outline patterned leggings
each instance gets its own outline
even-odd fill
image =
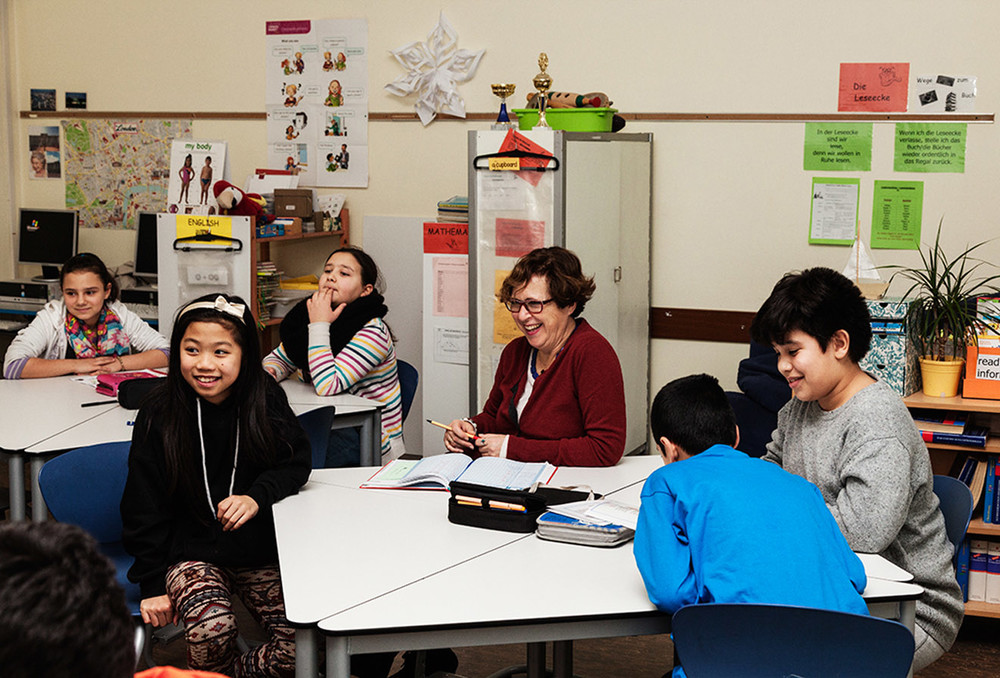
[[[202,562],[185,561],[170,567],[166,577],[167,592],[185,627],[189,668],[216,672],[238,677],[275,677],[292,676],[294,672],[294,630],[285,617],[279,571],[277,565],[253,568],[225,568]],[[243,654],[238,655],[236,619],[231,604],[233,591],[239,595],[246,607],[268,634],[267,642]]]

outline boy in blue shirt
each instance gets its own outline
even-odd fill
[[[849,547],[815,485],[766,462],[737,451],[738,433],[733,412],[716,378],[703,374],[676,379],[662,388],[653,401],[650,428],[665,465],[651,474],[644,485],[633,553],[651,601],[668,614],[689,603],[742,602],[799,605],[867,615],[867,607],[860,594],[867,584],[863,565]]]
[[[759,310],[750,328],[755,342],[772,345],[778,355],[778,369],[792,388],[793,398],[779,411],[777,428],[763,458],[815,484],[849,544],[855,551],[879,554],[910,573],[924,590],[916,605],[914,672],[919,671],[942,655],[952,645],[963,617],[964,606],[952,563],[953,547],[948,541],[933,482],[928,452],[903,401],[890,387],[862,370],[859,364],[867,352],[871,341],[870,313],[859,289],[846,277],[828,268],[814,268],[783,276]]]

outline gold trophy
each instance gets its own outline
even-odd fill
[[[539,116],[538,121],[535,127],[542,128],[549,128],[546,118],[545,113],[547,102],[547,93],[552,84],[552,79],[550,75],[545,72],[548,65],[548,58],[546,53],[543,52],[539,54],[538,63],[541,71],[533,78],[533,83],[535,87],[539,92]]]
[[[509,117],[506,105],[506,99],[514,93],[515,89],[515,84],[511,83],[495,83],[491,85],[492,93],[501,99],[501,104],[498,118],[491,128],[503,130],[512,128],[513,124]]]

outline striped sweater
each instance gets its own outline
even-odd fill
[[[329,323],[309,323],[307,358],[313,385],[318,395],[353,394],[383,403],[381,446],[383,463],[401,456],[405,451],[402,438],[402,400],[393,341],[387,326],[381,318],[376,317],[369,321],[338,354],[334,355],[330,345]],[[280,381],[296,373],[301,380],[302,375],[288,356],[282,344],[264,358],[263,366]]]

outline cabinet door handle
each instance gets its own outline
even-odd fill
[[[622,278],[622,268],[623,267],[619,266],[614,268],[613,275],[613,281],[616,283],[620,282]]]

